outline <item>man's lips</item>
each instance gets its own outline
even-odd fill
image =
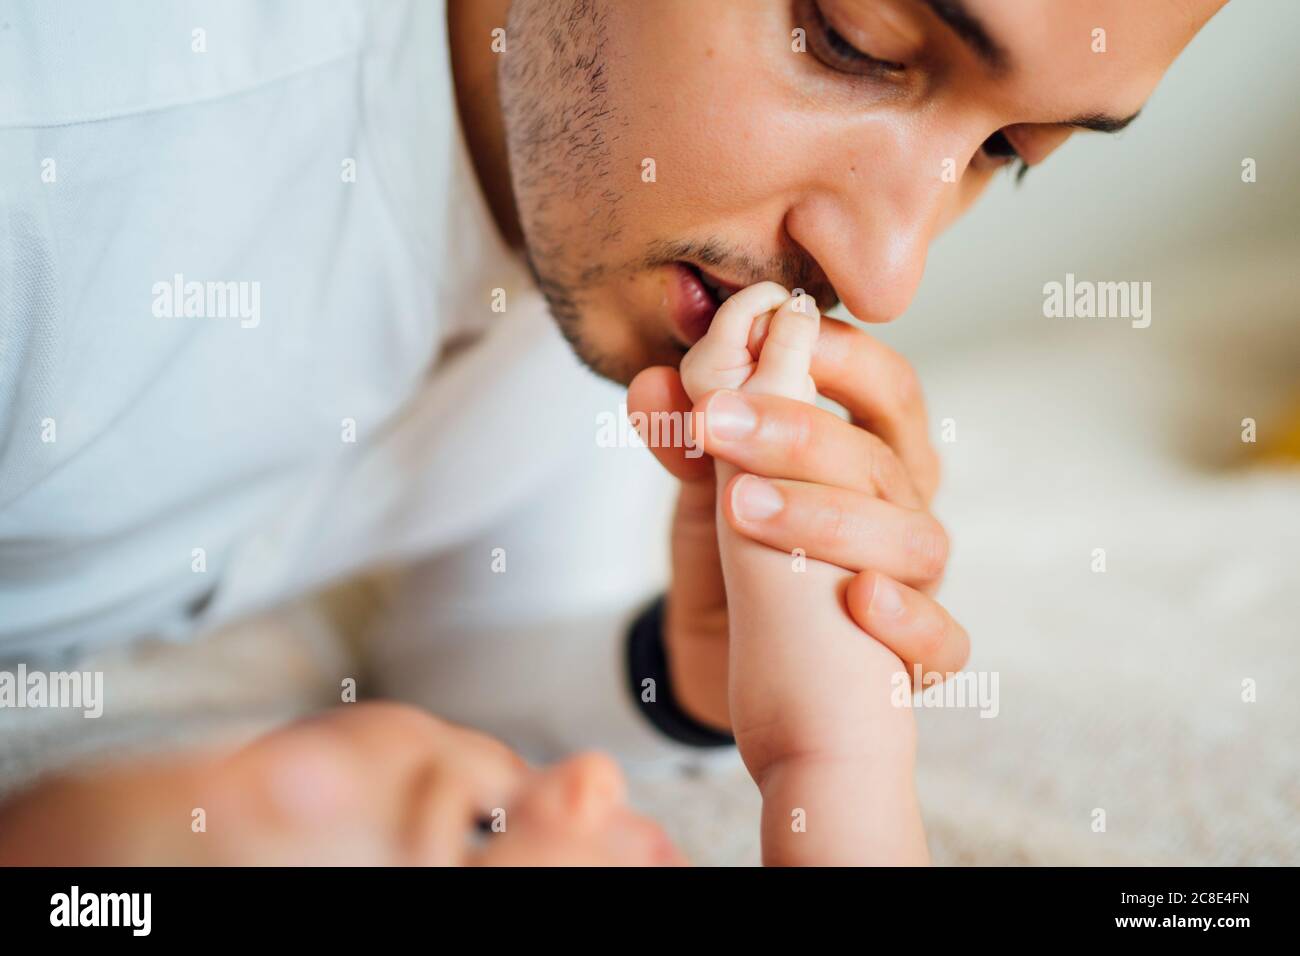
[[[669,304],[674,326],[680,338],[688,345],[692,345],[705,335],[720,304],[743,287],[718,278],[689,263],[676,262],[669,267],[672,272],[669,289]]]

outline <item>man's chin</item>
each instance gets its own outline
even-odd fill
[[[605,325],[606,333],[601,335],[587,333],[588,324],[600,326],[596,321],[587,322],[585,316],[576,321],[556,320],[561,332],[580,361],[595,374],[625,387],[645,368],[663,365],[677,367],[685,353],[685,348],[666,337],[651,341],[638,335],[635,328],[625,326],[613,334],[609,325]]]

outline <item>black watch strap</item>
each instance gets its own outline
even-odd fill
[[[672,691],[663,639],[666,598],[661,596],[637,617],[630,630],[627,647],[627,675],[634,704],[650,723],[666,736],[676,742],[695,747],[733,746],[735,742],[732,735],[699,722],[681,710]]]

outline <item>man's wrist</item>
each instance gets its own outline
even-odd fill
[[[670,602],[665,605],[662,637],[674,697],[679,706],[694,719],[710,727],[729,733],[731,728],[728,688],[729,653],[725,618],[720,622],[682,621],[683,612]]]
[[[670,662],[666,639],[666,598],[660,597],[636,618],[629,633],[627,661],[629,685],[636,705],[650,723],[666,736],[680,743],[698,747],[731,746],[735,741],[729,732],[710,720],[711,710],[701,711],[682,698],[681,691],[690,690],[695,682],[687,678],[684,686],[679,680],[682,661]]]

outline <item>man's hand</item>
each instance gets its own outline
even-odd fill
[[[705,457],[689,458],[681,448],[651,447],[658,460],[682,482],[672,534],[673,579],[668,598],[665,640],[674,689],[681,707],[701,722],[727,728],[727,609],[716,539],[713,456],[731,462],[748,474],[768,478],[783,506],[777,511],[748,512],[736,489],[754,487],[751,479],[733,481],[726,497],[725,518],[737,532],[791,554],[795,551],[858,573],[846,591],[847,607],[860,628],[890,648],[911,669],[918,663],[926,673],[958,671],[969,655],[968,635],[931,596],[941,579],[949,551],[946,532],[927,510],[938,484],[939,462],[929,439],[926,413],[916,374],[902,357],[850,324],[824,317],[811,372],[819,393],[845,407],[850,421],[802,402],[774,396],[713,392],[693,407],[674,368],[646,368],[629,387],[629,412],[699,412]]]
[[[0,809],[0,865],[650,865],[683,862],[658,826],[627,808],[620,771],[608,758],[585,754],[543,770],[532,770],[502,743],[402,704],[349,704],[273,733],[232,754],[118,767],[48,781]]]

